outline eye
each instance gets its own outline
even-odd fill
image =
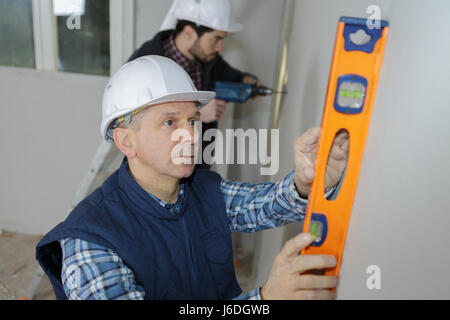
[[[172,126],[173,124],[173,120],[169,119],[170,120],[165,120],[164,123],[164,125],[168,126]]]
[[[198,121],[197,119],[192,119],[194,120],[190,120],[189,123],[191,126],[195,126],[197,120]]]

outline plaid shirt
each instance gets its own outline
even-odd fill
[[[191,60],[183,55],[178,49],[175,44],[173,34],[164,42],[163,47],[163,52],[164,56],[170,58],[183,68],[189,75],[193,81],[194,85],[199,91],[201,88],[202,64],[195,59]]]
[[[77,300],[92,299],[143,299],[145,294],[143,287],[138,284],[133,273],[115,252],[99,245],[78,239],[67,238],[60,240],[63,256],[61,277],[65,292],[68,298]],[[276,183],[266,183],[254,184],[230,181],[223,178],[219,186],[223,194],[231,232],[245,231],[252,232],[277,227],[292,222],[298,222],[304,219],[307,201],[299,197],[293,182],[293,171],[282,180]],[[169,204],[150,195],[174,214],[179,214],[184,194],[184,188],[182,184],[175,204]],[[261,300],[259,288],[256,288],[234,299]],[[327,198],[334,192],[334,188],[326,193]]]

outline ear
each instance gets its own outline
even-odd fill
[[[137,155],[135,147],[133,143],[133,136],[132,138],[133,133],[131,129],[123,128],[116,128],[114,131],[113,135],[114,141],[116,145],[120,150],[128,159],[132,159],[133,158]]]
[[[188,25],[186,25],[183,30],[183,32],[187,39],[191,40],[195,40],[197,37],[197,33],[192,26]]]

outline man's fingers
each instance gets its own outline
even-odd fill
[[[212,120],[220,120],[222,116],[225,111],[226,107],[226,101],[216,99],[215,98],[214,103],[211,107],[213,108],[214,115],[214,119]]]
[[[216,103],[218,106],[225,107],[226,103],[226,101],[222,100],[216,99]]]
[[[220,118],[223,114],[224,112],[224,111],[219,109],[217,110],[216,111],[216,116]]]
[[[349,149],[349,141],[348,136],[347,138],[342,145],[341,148],[345,153],[348,153]]]
[[[346,142],[348,142],[349,138],[348,132],[345,130],[340,130],[337,134],[335,138],[335,139],[334,143],[340,146],[341,146]]]
[[[302,250],[311,244],[313,240],[311,234],[307,233],[300,233],[300,234],[293,238],[287,241],[283,247],[279,255],[280,258],[284,261],[285,261],[291,256],[294,254],[297,254]]]
[[[292,258],[296,260],[292,261],[290,272],[293,273],[303,273],[309,270],[332,268],[336,266],[336,258],[330,255],[302,255]]]
[[[303,276],[299,276],[296,280],[296,283],[294,284],[296,289],[328,289],[335,288],[337,285],[337,278],[334,276],[329,276],[307,275],[301,275]]]
[[[339,145],[343,144],[349,137],[348,133],[345,129],[341,129],[337,134],[335,138],[335,143],[337,143]]]
[[[221,100],[217,100],[216,109],[216,116],[220,118],[225,111],[226,107],[226,102]]]
[[[331,150],[330,155],[332,159],[337,160],[342,160],[346,159],[347,156],[346,151],[339,147],[335,145],[333,145]]]
[[[301,145],[309,145],[317,143],[320,135],[320,127],[314,127],[309,129],[298,138],[297,143]]]

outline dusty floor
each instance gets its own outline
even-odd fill
[[[35,247],[41,238],[40,236],[33,236],[7,232],[0,230],[0,300],[16,300],[22,295],[26,295],[28,287],[38,266],[35,256]],[[237,250],[236,260],[242,262],[236,264],[236,272],[238,280],[244,292],[251,289],[251,282],[252,274],[250,266],[248,262],[248,257],[242,257],[239,250]],[[34,300],[55,300],[55,298],[52,287],[48,278],[44,276],[34,296]]]
[[[15,300],[26,293],[28,287],[38,266],[35,256],[35,246],[42,237],[36,236],[25,235],[0,231],[0,300]],[[54,300],[55,298],[51,284],[45,275],[39,286],[34,298],[36,300]]]

